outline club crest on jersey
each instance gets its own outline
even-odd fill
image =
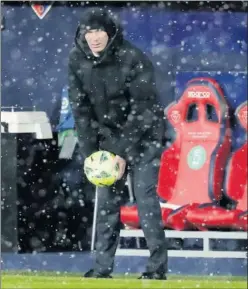
[[[52,6],[53,2],[50,2],[52,3],[48,5],[44,4],[32,3],[31,6],[36,15],[41,19],[43,19],[47,14],[50,10]]]

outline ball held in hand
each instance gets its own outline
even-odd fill
[[[87,178],[91,183],[99,187],[110,186],[114,184],[117,180],[118,174],[119,174],[119,170],[118,166],[114,167],[113,166],[113,160],[115,157],[115,155],[107,151],[99,151],[92,154],[87,158],[85,159],[84,166],[84,171]]]

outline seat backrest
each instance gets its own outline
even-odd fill
[[[229,113],[228,106],[225,100],[223,92],[220,86],[215,80],[208,78],[195,78],[188,82],[186,88],[178,102],[174,102],[166,108],[165,113],[167,119],[174,128],[176,137],[170,147],[163,152],[162,156],[157,189],[158,195],[169,203],[181,206],[190,203],[205,203],[220,199],[222,195],[221,189],[223,184],[223,166],[225,166],[230,149],[231,141],[230,136]]]
[[[229,199],[236,203],[236,209],[247,210],[247,173],[248,173],[247,169],[248,165],[247,140],[247,130],[248,120],[247,122],[248,114],[248,107],[247,100],[240,105],[236,108],[235,114],[237,121],[238,125],[240,125],[243,129],[243,136],[241,146],[233,152],[229,160],[226,168],[225,181],[224,192]]]

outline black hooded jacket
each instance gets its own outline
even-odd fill
[[[149,59],[137,48],[123,39],[122,30],[112,15],[101,9],[93,8],[84,13],[81,23],[77,30],[75,40],[75,46],[71,51],[69,57],[69,98],[79,139],[82,154],[86,157],[101,148],[121,156],[129,162],[139,161],[140,157],[148,149],[161,147],[164,134],[164,121],[162,108],[158,105],[153,66]],[[91,26],[92,29],[103,25],[110,38],[107,46],[98,58],[92,54],[84,38],[86,26]]]

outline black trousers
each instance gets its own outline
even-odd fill
[[[167,273],[167,268],[168,257],[167,250],[167,244],[163,229],[161,215],[161,211],[158,198],[156,192],[156,187],[158,175],[159,161],[160,156],[156,158],[146,157],[136,165],[131,168],[131,172],[133,183],[133,189],[136,200],[141,226],[145,236],[150,253],[147,265],[146,271],[150,272]],[[124,190],[125,180],[124,178],[116,183],[115,187],[104,187],[98,189],[98,207],[96,233],[96,254],[95,271],[102,274],[110,274],[113,270],[115,253],[118,245],[121,225],[120,218],[120,207],[127,198]]]

